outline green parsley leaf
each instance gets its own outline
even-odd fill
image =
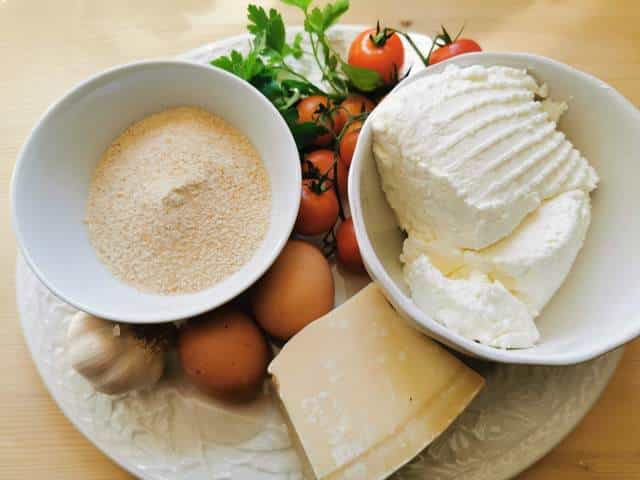
[[[247,8],[247,18],[249,22],[247,28],[249,32],[255,35],[261,32],[266,31],[268,27],[269,19],[267,14],[264,8],[256,5],[250,4]]]
[[[383,81],[379,73],[373,70],[354,66],[347,63],[342,63],[342,70],[348,78],[351,83],[358,89],[365,92],[369,92],[375,90],[383,85]]]
[[[281,15],[273,8],[269,10],[270,27],[267,39],[267,46],[279,52],[282,52],[285,44],[285,26]]]
[[[239,76],[245,80],[249,81],[255,76],[261,72],[264,68],[264,64],[259,57],[259,53],[256,49],[252,49],[247,56],[243,65],[242,71]]]
[[[316,33],[320,35],[324,34],[327,29],[337,22],[342,15],[349,9],[349,0],[337,0],[333,3],[328,3],[321,9],[318,7],[313,8],[306,16],[304,24],[305,26],[305,30],[311,33]]]
[[[349,9],[349,0],[336,0],[333,4],[329,3],[323,8],[323,31],[326,31],[330,27],[337,22],[340,17]]]
[[[265,43],[265,47],[269,48],[281,53],[285,44],[285,28],[283,20],[279,12],[272,8],[267,14],[265,8],[250,4],[247,10],[249,23],[246,28],[255,36],[263,36]]]
[[[337,0],[333,3],[328,3],[321,9],[318,7],[313,8],[311,12],[306,15],[304,25],[307,32],[323,35],[329,27],[336,23],[339,19],[349,8],[349,0]]]
[[[227,71],[231,73],[235,73],[233,62],[230,56],[221,56],[209,62],[210,64],[217,67]]]
[[[283,3],[300,8],[304,11],[306,11],[312,0],[282,0],[282,4]]]
[[[259,91],[273,103],[275,103],[281,99],[283,95],[283,90],[281,84],[275,79],[273,74],[267,70],[254,77],[251,82]]]
[[[247,81],[249,81],[264,69],[264,65],[256,50],[253,48],[245,58],[239,51],[234,50],[227,56],[222,56],[210,62],[213,66],[221,68]]]
[[[304,27],[306,32],[312,33],[323,34],[323,23],[324,18],[321,10],[316,7],[306,16],[304,23]]]
[[[294,38],[293,42],[291,44],[285,43],[282,52],[283,57],[290,55],[297,59],[301,58],[304,52],[302,48],[301,43],[303,39],[302,33],[297,33]]]

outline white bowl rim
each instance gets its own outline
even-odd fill
[[[417,307],[411,298],[404,294],[390,277],[374,251],[363,220],[359,181],[362,173],[362,163],[360,159],[364,150],[363,143],[358,143],[350,169],[348,183],[348,189],[350,193],[350,207],[354,222],[357,241],[367,270],[373,279],[381,285],[383,291],[425,332],[431,332],[443,338],[448,342],[482,359],[502,363],[563,366],[575,364],[590,360],[605,354],[631,341],[640,336],[640,323],[628,334],[619,338],[614,335],[607,341],[590,350],[579,353],[566,352],[540,355],[531,353],[529,349],[515,349],[507,350],[495,348],[470,340],[447,328]],[[457,56],[420,71],[408,78],[395,88],[402,88],[417,79],[439,72],[447,65],[462,62],[466,63],[474,58],[491,59],[493,65],[508,65],[510,61],[531,61],[550,65],[574,76],[578,76],[607,89],[612,98],[640,122],[640,111],[625,97],[612,86],[592,75],[560,62],[543,56],[525,53],[478,52]],[[370,129],[370,122],[365,121],[363,131]]]
[[[44,128],[49,118],[57,112],[75,94],[92,83],[110,75],[125,73],[146,67],[180,66],[202,70],[225,76],[235,82],[242,83],[244,87],[257,93],[256,98],[274,112],[274,119],[289,133],[290,147],[297,152],[297,146],[288,126],[282,116],[271,102],[246,81],[220,68],[184,59],[155,59],[130,62],[105,69],[90,76],[72,87],[46,109],[29,133],[18,154],[13,170],[10,183],[10,202],[12,227],[20,250],[27,264],[43,284],[57,297],[81,311],[106,319],[123,323],[138,323],[143,324],[164,323],[193,317],[210,311],[232,300],[254,284],[270,267],[283,249],[293,230],[299,207],[300,199],[299,194],[292,199],[292,207],[281,236],[273,245],[272,253],[267,261],[247,275],[241,286],[226,291],[224,295],[212,296],[209,302],[195,302],[191,308],[184,309],[178,314],[157,313],[141,319],[139,314],[116,317],[92,307],[79,299],[75,295],[62,292],[51,282],[33,259],[20,229],[16,211],[17,193],[15,186],[17,176],[26,161],[24,156],[28,147],[40,130]],[[297,162],[296,175],[298,182],[302,181],[301,167]],[[196,293],[206,292],[207,289]],[[217,283],[213,287],[221,285]]]

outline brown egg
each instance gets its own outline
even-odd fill
[[[251,303],[254,315],[257,321],[267,333],[281,340],[287,340],[311,322],[329,312],[334,307],[334,286],[329,264],[318,248],[303,241],[292,240],[287,243],[277,260],[254,288],[251,297]]]
[[[249,316],[236,310],[226,307],[190,321],[180,332],[178,346],[178,350],[183,369],[188,377],[198,388],[206,393],[231,401],[245,401],[253,399],[259,393],[266,374],[267,365],[271,358],[271,351],[263,334]]]

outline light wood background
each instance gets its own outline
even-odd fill
[[[9,181],[16,155],[31,128],[47,106],[77,82],[102,69],[133,60],[178,54],[207,42],[244,31],[246,2],[234,0],[94,0],[0,0],[0,193],[4,207],[0,211],[0,270],[3,274],[0,289],[0,479],[118,479],[131,478],[78,433],[50,399],[33,366],[21,334],[14,299],[15,242],[10,226],[9,203]],[[409,19],[413,30],[432,34],[441,23],[455,30],[466,21],[466,34],[477,39],[487,50],[532,52],[553,57],[592,73],[615,86],[636,104],[640,106],[640,1],[576,0],[461,1],[431,0],[354,0],[345,22],[372,24],[379,18],[395,26]],[[603,397],[575,431],[539,463],[520,476],[519,480],[557,479],[570,480],[616,480],[640,478],[640,344],[637,340],[628,347],[624,359]],[[300,23],[300,16],[290,8],[282,8],[289,23]],[[278,3],[274,0],[260,3],[270,5]]]

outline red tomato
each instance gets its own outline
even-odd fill
[[[338,261],[347,269],[354,272],[364,272],[364,267],[357,242],[352,218],[348,218],[340,224],[336,232],[337,252]]]
[[[362,32],[355,38],[350,47],[348,55],[348,64],[363,68],[367,68],[378,72],[385,84],[389,85],[395,83],[398,78],[398,73],[402,68],[404,61],[404,49],[400,37],[394,33],[388,36],[383,32],[379,32],[375,27]],[[371,39],[375,39],[382,36],[381,40],[377,44]]]
[[[335,223],[338,217],[339,211],[339,207],[337,197],[335,191],[331,189],[316,193],[312,184],[316,181],[307,180],[303,180],[302,186],[300,206],[294,229],[297,233],[303,235],[318,235],[327,232]]]
[[[350,166],[356,146],[358,137],[362,126],[362,121],[356,121],[351,124],[344,133],[339,143],[339,153],[342,160],[347,168]]]
[[[365,112],[371,112],[375,106],[374,102],[365,96],[356,94],[352,94],[347,97],[337,108],[334,120],[334,128],[337,133],[339,133],[350,118]]]
[[[334,179],[334,161],[337,161],[337,178],[338,190],[343,197],[346,193],[348,172],[346,167],[338,155],[331,150],[325,149],[319,149],[311,152],[305,155],[302,167],[303,176],[308,176],[312,173],[309,163],[318,170],[320,175],[327,175],[332,183]]]
[[[479,44],[473,40],[463,38],[452,41],[453,42],[440,47],[433,51],[429,59],[429,66],[443,61],[455,56],[460,55],[465,53],[478,52],[482,50]]]
[[[322,114],[318,111],[323,108],[331,108],[331,104],[328,98],[320,95],[314,95],[301,99],[296,106],[298,114],[298,123],[312,122],[322,126],[329,130],[333,129],[333,123],[328,113]],[[313,144],[320,146],[325,146],[329,144],[333,138],[332,134],[328,132],[318,136],[314,139]]]

